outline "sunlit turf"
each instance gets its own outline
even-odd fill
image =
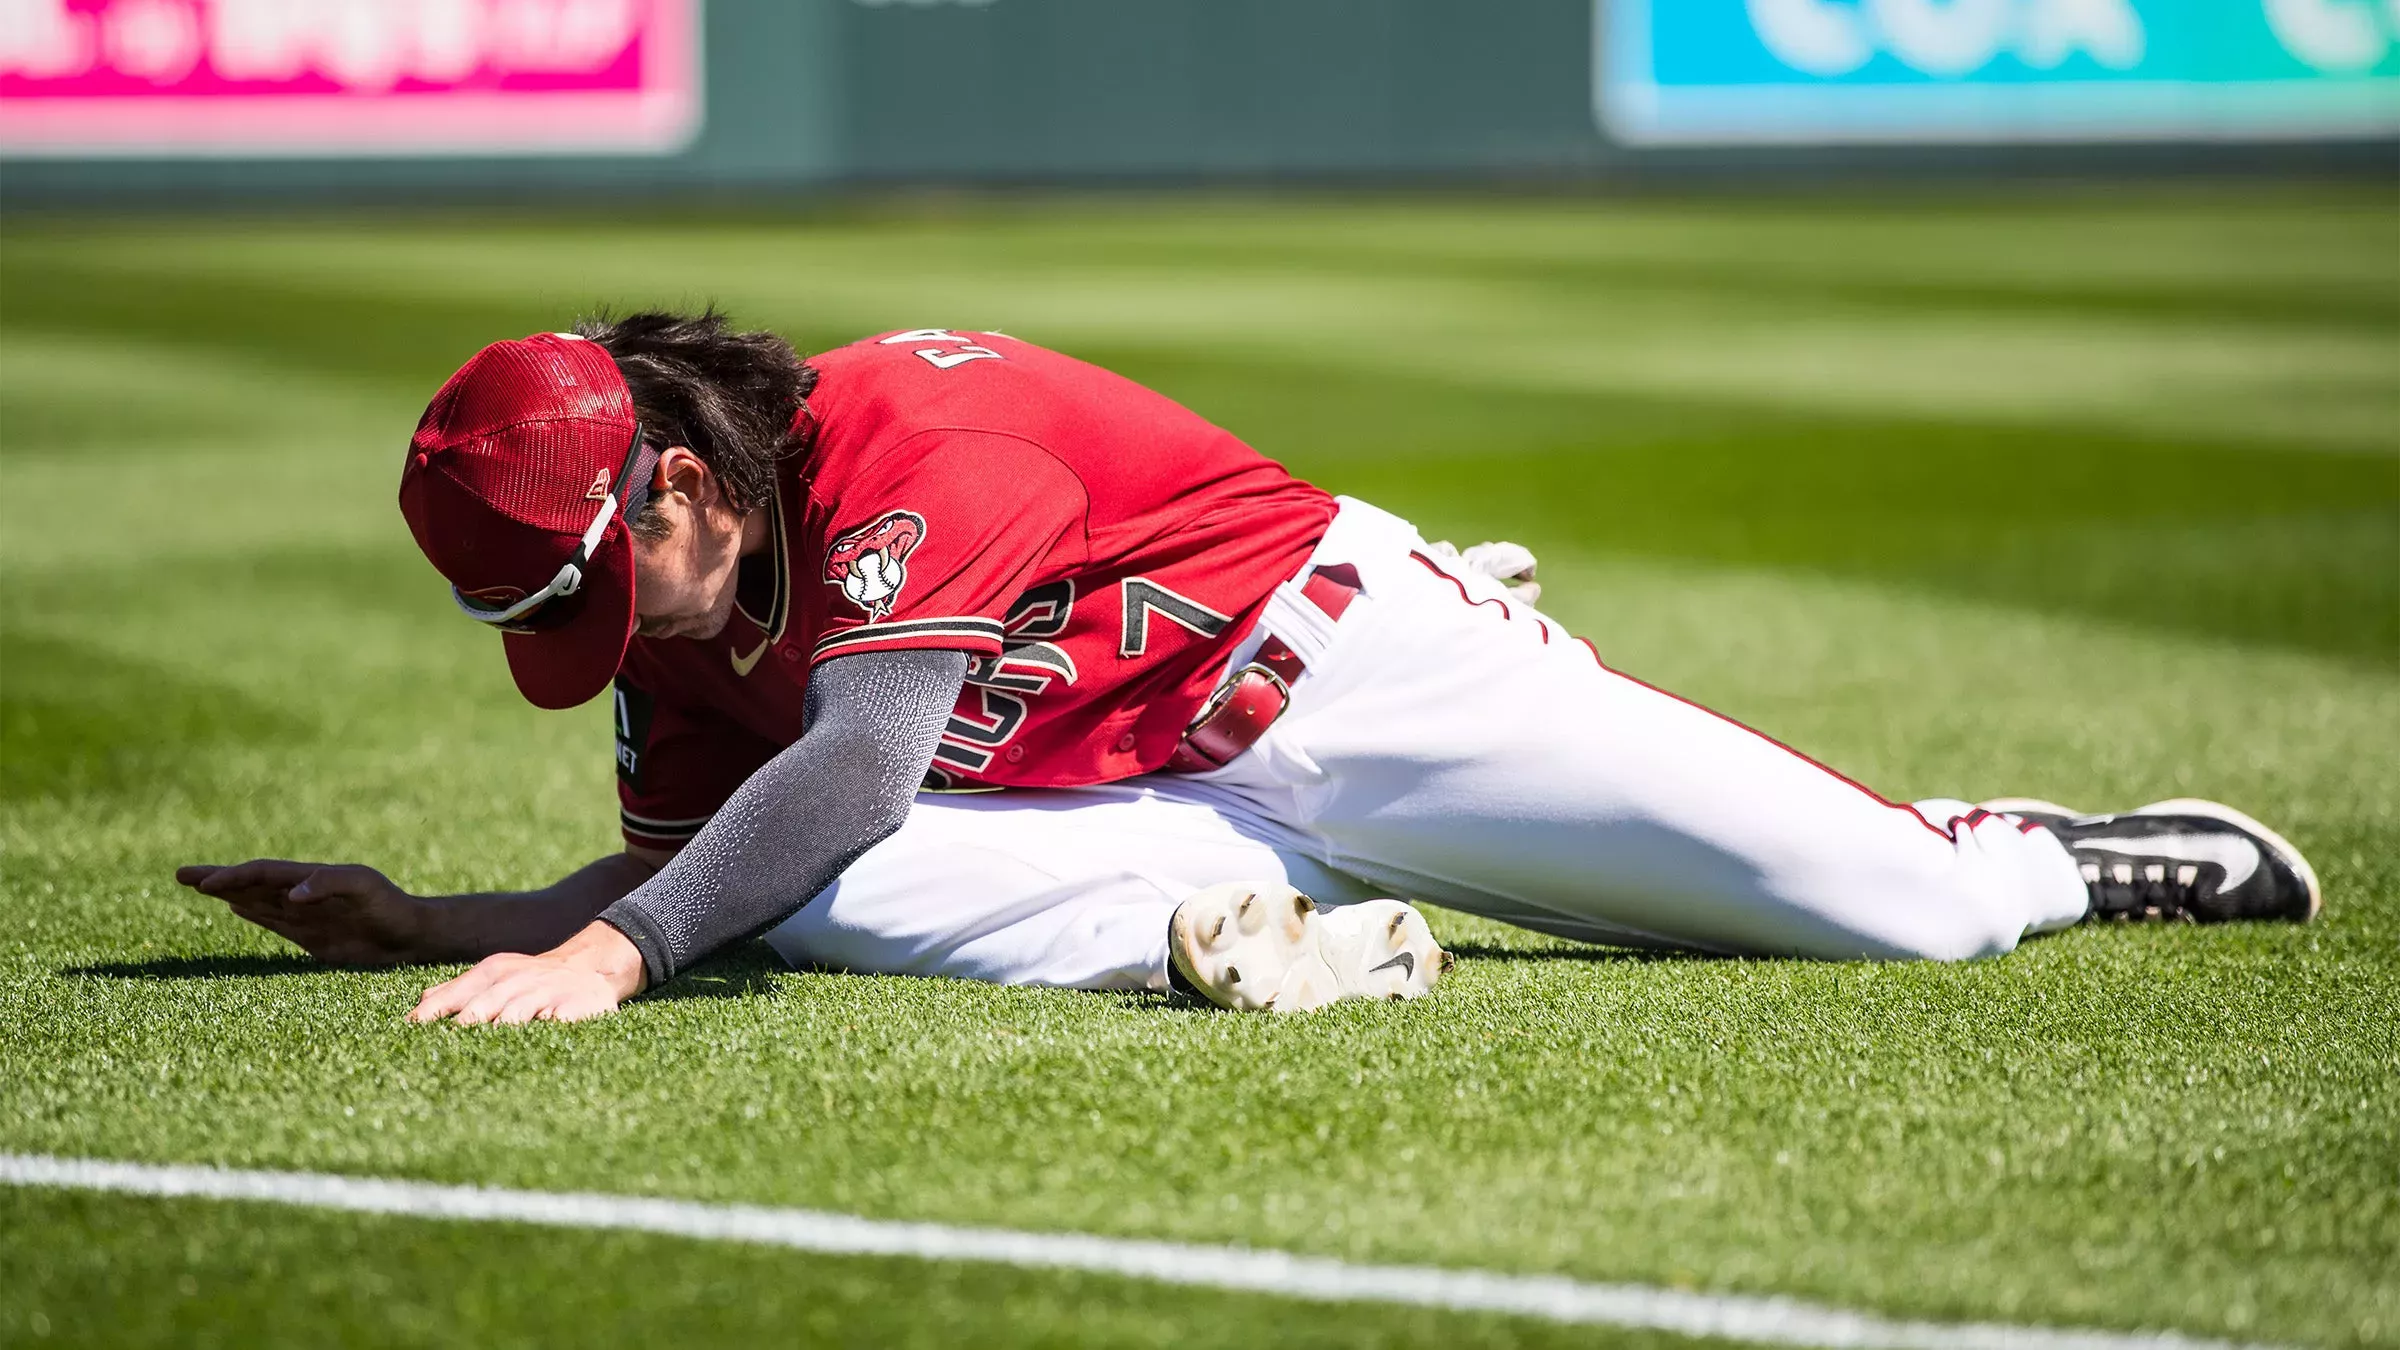
[[[981,201],[742,220],[10,220],[0,232],[0,869],[0,1149],[792,1203],[878,1216],[1275,1245],[1329,1254],[1803,1296],[1915,1315],[2138,1327],[2322,1345],[2400,1342],[2400,454],[2400,218],[2385,195],[2223,189],[2023,202]],[[1624,959],[1443,914],[1436,928],[1469,959],[1432,1000],[1271,1023],[1119,997],[783,972],[751,949],[606,1023],[505,1032],[405,1029],[397,1016],[435,972],[327,973],[172,887],[173,863],[267,852],[366,859],[420,890],[536,884],[614,846],[604,720],[526,710],[483,634],[457,622],[390,505],[401,443],[432,386],[480,342],[561,324],[594,301],[715,300],[814,346],[904,324],[999,328],[1096,358],[1176,394],[1311,476],[1465,542],[1506,534],[1544,555],[1545,604],[1623,667],[1743,717],[1897,795],[2034,793],[2101,806],[2197,791],[2285,826],[2325,874],[2329,912],[2313,929],[2076,931],[1997,962],[1947,968]],[[676,1334],[932,1342],[1005,1318],[1021,1343],[1495,1342],[1557,1334],[1519,1324],[1252,1302],[1110,1282],[721,1250],[689,1244],[0,1191],[0,1336],[174,1342],[232,1322],[284,1343],[578,1343]]]

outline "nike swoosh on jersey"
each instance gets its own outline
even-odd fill
[[[1408,951],[1401,951],[1390,959],[1370,969],[1369,973],[1374,973],[1397,966],[1404,970],[1404,979],[1413,979],[1415,960],[1413,953]]]
[[[757,646],[748,655],[729,649],[728,654],[733,669],[738,676],[746,677],[755,666],[772,643],[772,638],[762,637]]]
[[[2237,887],[2256,871],[2260,862],[2260,851],[2247,841],[2218,835],[2185,834],[2152,836],[2139,838],[2083,838],[2075,841],[2075,847],[2133,856],[2166,856],[2197,863],[2215,863],[2225,870],[2224,890]]]

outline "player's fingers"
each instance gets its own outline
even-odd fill
[[[205,877],[191,884],[206,894],[221,896],[238,891],[262,887],[286,889],[303,879],[319,865],[278,859],[255,859],[229,866],[215,868]]]
[[[421,996],[419,1003],[405,1016],[408,1022],[420,1024],[434,1022],[449,1016],[462,1006],[469,995],[459,988],[463,976],[428,988]]]
[[[263,922],[262,916],[274,916],[288,922],[305,917],[304,908],[288,904],[280,891],[259,891],[253,890],[220,897],[230,910],[240,917],[256,922]]]
[[[409,1021],[423,1023],[453,1015],[486,989],[509,968],[503,962],[508,958],[494,957],[485,960],[463,974],[426,990],[417,1006],[408,1016]]]
[[[603,992],[579,992],[555,999],[549,1011],[544,1014],[547,1019],[563,1022],[575,1022],[603,1016],[616,1011],[619,1005],[617,1001]]]
[[[538,973],[526,971],[511,971],[500,976],[464,1002],[453,1015],[453,1019],[463,1025],[481,1024],[494,1020],[502,1010],[519,996],[540,996]]]
[[[229,910],[240,918],[305,947],[304,929],[282,910],[274,907],[237,902],[229,903]]]
[[[222,899],[280,897],[315,865],[277,860],[254,860],[216,869],[194,887],[199,893]]]
[[[190,864],[177,867],[174,874],[177,883],[197,889],[206,889],[217,880],[234,872],[236,865],[216,864]]]
[[[289,898],[302,902],[317,901],[337,896],[366,897],[385,882],[381,874],[368,867],[353,864],[316,866],[290,887]]]
[[[490,983],[490,977],[471,972],[427,989],[421,997],[419,1004],[408,1014],[408,1020],[421,1023],[435,1021],[452,1016]]]
[[[555,990],[540,982],[533,983],[515,993],[488,1018],[492,1023],[504,1025],[521,1025],[534,1020],[551,1018],[559,1002]]]

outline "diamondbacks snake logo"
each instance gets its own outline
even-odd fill
[[[906,561],[925,536],[926,524],[921,514],[896,509],[834,539],[827,550],[823,581],[840,586],[845,596],[874,623],[889,615],[907,578]]]

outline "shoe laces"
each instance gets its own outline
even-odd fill
[[[2198,922],[2200,912],[2213,899],[2226,873],[2217,863],[2167,857],[2145,857],[2079,849],[2076,860],[2090,895],[2089,919],[2122,922],[2147,921]]]

